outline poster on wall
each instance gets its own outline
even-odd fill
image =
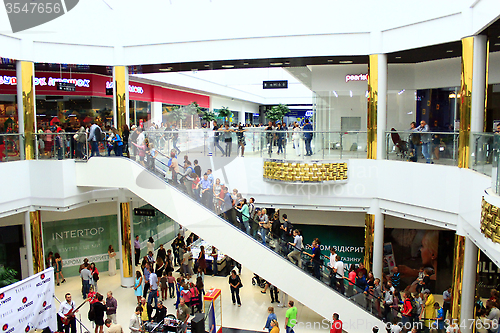
[[[119,259],[117,216],[115,215],[104,216],[49,222],[43,222],[43,233],[45,254],[53,251],[54,255],[58,252],[63,260],[63,273],[65,277],[70,276],[77,276],[79,267],[87,257],[90,263],[94,262],[99,271],[108,271],[108,265],[109,261],[108,250],[109,245],[112,245]],[[117,267],[119,269],[119,260],[116,261]]]
[[[3,333],[13,333],[28,332],[37,329],[42,329],[49,327],[51,331],[57,331],[56,307],[54,303],[54,269],[50,268],[31,276],[26,279],[0,289],[0,322]]]
[[[441,293],[452,284],[453,255],[454,241],[454,232],[450,231],[402,229],[385,228],[385,244],[391,243],[393,266],[397,266],[401,275],[401,290],[408,288],[413,293],[416,288],[416,281],[420,271],[425,271],[429,272],[431,281],[430,286],[431,293]],[[388,263],[384,263],[384,273],[389,275]]]
[[[476,283],[478,295],[483,298],[490,298],[492,289],[500,290],[500,268],[487,256],[481,251],[479,262],[478,264],[479,266],[477,278],[477,283]]]
[[[312,244],[313,238],[319,238],[321,243],[320,247],[322,254],[328,257],[330,256],[330,248],[334,248],[345,265],[358,264],[363,262],[364,256],[364,227],[354,227],[336,226],[316,225],[293,224],[294,228],[302,231],[304,240],[304,244]]]

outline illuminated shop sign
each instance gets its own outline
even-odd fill
[[[144,93],[144,89],[141,87],[137,86],[129,85],[129,92],[132,93],[142,94]],[[114,87],[114,83],[110,81],[107,81],[106,84],[106,89],[113,89]]]
[[[91,80],[87,79],[77,79],[79,78],[71,79],[67,79],[47,77],[41,77],[39,78],[35,77],[34,82],[35,86],[56,86],[56,82],[71,83],[78,87],[85,87],[89,88]],[[0,76],[0,85],[17,85],[17,78],[12,76]]]
[[[368,81],[368,74],[347,74],[345,77],[345,81],[346,83],[350,81]]]

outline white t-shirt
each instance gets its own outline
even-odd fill
[[[330,254],[330,260],[329,264],[330,268],[334,268],[335,266],[336,261],[337,263],[337,254]]]
[[[302,242],[302,236],[298,235],[296,236],[295,236],[294,240],[294,244],[295,250],[302,250],[303,247]]]
[[[402,329],[401,328],[399,325],[394,324],[392,325],[391,326],[391,333],[400,333]]]
[[[458,333],[459,331],[459,327],[456,323],[451,325],[446,328],[446,333]]]
[[[337,277],[343,277],[344,275],[344,263],[340,260],[336,262],[333,268],[336,269]]]

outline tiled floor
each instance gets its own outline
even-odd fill
[[[221,289],[222,293],[222,309],[223,327],[243,329],[254,331],[262,331],[267,317],[267,308],[271,306],[269,293],[263,295],[260,288],[252,285],[251,280],[253,273],[243,267],[241,278],[244,286],[241,290],[240,296],[242,303],[241,308],[232,304],[227,277],[205,277],[205,291],[213,287]],[[117,316],[118,323],[123,326],[124,332],[128,332],[128,325],[136,304],[136,298],[131,288],[121,288],[119,275],[109,277],[106,272],[101,272],[97,290],[104,295],[111,290],[118,303]],[[298,310],[298,320],[304,326],[299,328],[295,332],[309,332],[328,331],[326,324],[320,325],[324,318],[320,316],[308,308],[296,302]],[[66,278],[67,282],[56,287],[56,296],[62,301],[65,293],[70,292],[75,302],[78,306],[83,300],[81,293],[81,281],[79,277]],[[79,312],[84,325],[93,332],[93,327],[87,318],[89,307],[86,303]],[[284,329],[284,325],[286,308],[279,308],[275,306],[275,311],[280,327]],[[176,299],[168,299],[164,303],[168,309],[167,313],[175,313],[174,303]],[[316,322],[316,329],[312,328]],[[176,278],[178,273],[173,273]]]

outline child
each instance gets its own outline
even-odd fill
[[[164,301],[167,297],[167,273],[168,272],[164,271],[162,277],[160,278],[161,292],[162,301]]]
[[[174,289],[175,279],[172,275],[172,272],[168,272],[167,277],[168,286],[170,297],[170,298],[174,298]]]
[[[197,278],[201,278],[201,279],[204,284],[204,275],[205,275],[201,267],[198,267],[198,269]]]
[[[200,308],[199,304],[200,300],[199,295],[200,297],[200,294],[194,283],[191,282],[189,288],[190,286],[189,292],[190,290],[190,299],[191,315],[194,315],[195,310],[195,306],[198,310]]]

